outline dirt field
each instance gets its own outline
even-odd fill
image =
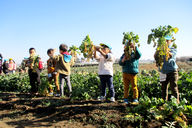
[[[3,99],[0,103],[0,128],[10,128],[8,127],[22,128],[41,127],[60,128],[64,127],[69,128],[88,128],[93,127],[91,128],[98,127],[119,127],[123,128],[126,127],[133,128],[134,124],[130,125],[130,122],[122,119],[126,114],[126,110],[127,106],[120,101],[113,103],[106,102],[102,103],[99,101],[92,100],[90,101],[71,101],[67,99],[52,97],[38,97],[34,98],[27,94],[4,93],[0,93],[0,99]],[[146,127],[157,127],[161,125],[161,123],[152,121],[142,125]]]

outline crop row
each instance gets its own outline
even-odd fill
[[[83,74],[72,74],[71,76],[71,80],[73,91],[73,98],[76,99],[93,99],[97,98],[100,94],[100,83],[99,78],[97,74],[91,73],[87,73]],[[161,96],[161,85],[159,81],[159,75],[157,71],[153,70],[154,71],[142,71],[138,76],[138,86],[140,97],[147,96],[151,98],[153,97],[160,98]],[[0,91],[17,92],[29,92],[31,87],[29,83],[29,79],[27,74],[14,74],[16,75],[0,76]],[[190,103],[192,103],[192,72],[179,72],[179,76],[178,85],[180,93],[180,97],[181,99],[185,98]],[[122,99],[123,97],[123,87],[122,76],[121,72],[116,72],[114,75],[113,80],[115,88],[116,96],[117,99]],[[39,91],[42,92],[48,87],[48,82],[45,74],[42,74],[41,77],[42,84],[39,88]],[[130,95],[132,95],[131,88],[130,90]],[[168,93],[171,94],[171,91]]]

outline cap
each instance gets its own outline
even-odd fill
[[[100,43],[100,46],[105,46],[109,48],[111,51],[112,47],[108,44]]]
[[[170,35],[166,35],[165,38],[167,40],[172,40],[172,36]]]

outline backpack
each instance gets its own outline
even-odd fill
[[[41,70],[43,69],[43,62],[41,61],[39,61],[39,67],[38,65],[40,71]]]

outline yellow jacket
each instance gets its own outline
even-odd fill
[[[49,58],[47,61],[47,67],[48,73],[52,73],[55,72],[56,62],[57,61],[53,58]]]

